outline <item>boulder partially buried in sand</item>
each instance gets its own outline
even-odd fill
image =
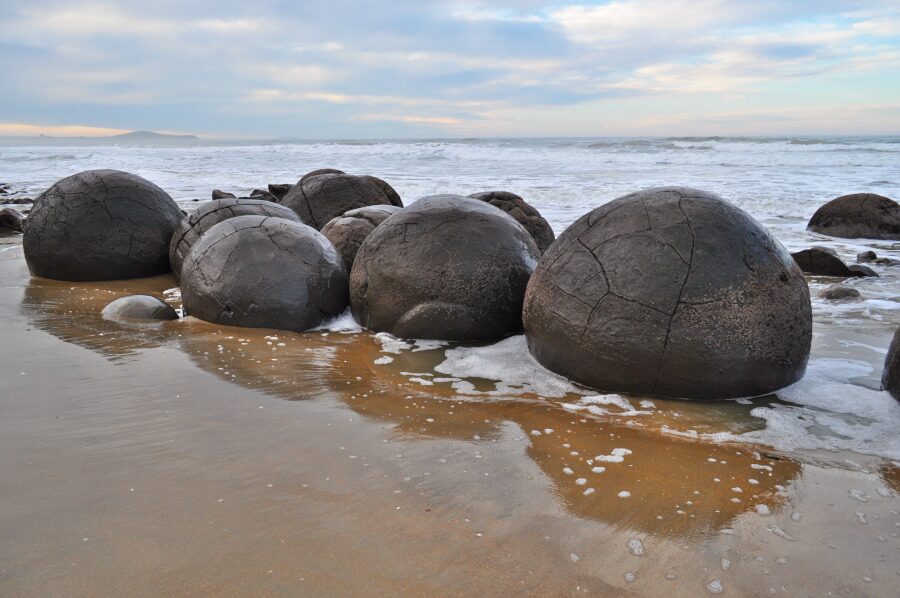
[[[18,211],[8,208],[0,209],[0,234],[5,233],[18,233],[23,231],[23,224],[25,220]]]
[[[489,191],[470,195],[469,197],[487,202],[507,213],[519,222],[534,238],[541,253],[545,252],[556,238],[548,222],[541,216],[540,212],[517,195],[513,193],[504,191]]]
[[[165,321],[178,319],[178,314],[170,305],[155,297],[148,295],[131,295],[116,299],[107,305],[101,312],[102,317],[111,320],[132,320]]]
[[[836,198],[819,208],[811,218],[807,228],[812,231],[831,236],[845,238],[860,238],[900,240],[900,204],[884,196],[868,193],[857,193]]]
[[[357,322],[371,330],[388,332],[398,337],[472,341],[498,338],[521,330],[521,308],[526,285],[540,254],[534,240],[522,226],[506,213],[484,202],[455,195],[438,195],[421,199],[388,218],[371,233],[359,249],[351,273],[351,307]]]
[[[348,211],[341,216],[331,220],[321,229],[321,233],[331,241],[343,259],[348,276],[359,248],[371,232],[386,219],[401,209],[399,206],[385,205],[378,206],[369,206]]]
[[[54,279],[80,281],[122,279],[158,275],[169,271],[168,247],[171,236],[182,216],[182,212],[168,194],[152,183],[136,175],[114,170],[92,170],[61,179],[36,199],[35,206],[26,222],[23,243],[26,260],[33,275]]]
[[[619,198],[583,216],[561,235],[542,258],[528,286],[524,309],[524,324],[530,351],[546,368],[589,386],[607,391],[693,399],[720,399],[764,394],[794,382],[804,374],[809,354],[812,330],[809,290],[800,270],[787,251],[754,218],[715,195],[686,187],[652,188]]]
[[[182,297],[186,314],[215,323],[248,327],[303,331],[341,314],[348,305],[347,276],[340,256],[328,240],[309,226],[283,218],[258,216],[239,216],[221,222],[210,229],[200,238],[186,257],[182,270]]]
[[[814,275],[836,277],[859,277],[864,275],[858,273],[854,273],[840,258],[833,250],[823,247],[814,247],[790,254],[804,273]]]
[[[831,285],[820,292],[819,296],[824,299],[831,301],[839,301],[855,299],[860,297],[859,291],[853,288],[840,285]]]
[[[389,184],[375,177],[350,175],[338,172],[328,172],[324,170],[307,174],[282,198],[281,203],[297,212],[303,222],[319,230],[332,219],[350,210],[367,206],[380,205],[402,206],[401,199]]]
[[[234,198],[227,198],[209,202],[200,207],[197,211],[181,219],[171,239],[169,246],[169,259],[175,279],[180,279],[183,262],[193,246],[205,233],[218,223],[234,217],[249,215],[279,217],[300,223],[300,219],[294,211],[279,204],[260,199]]]

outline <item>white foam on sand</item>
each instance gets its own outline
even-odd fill
[[[870,374],[873,368],[864,362],[835,359],[819,359],[810,363],[805,377],[797,383],[775,393],[780,399],[789,403],[754,408],[750,414],[765,420],[765,428],[737,435],[726,433],[701,435],[714,440],[734,440],[766,444],[785,451],[804,449],[845,450],[900,460],[900,403],[887,392],[873,390],[851,383],[852,379]]]
[[[570,393],[585,394],[584,390],[580,389],[570,381],[542,367],[529,353],[524,335],[518,335],[503,340],[491,345],[478,347],[458,347],[447,350],[444,361],[434,368],[437,372],[458,378],[480,378],[495,381],[495,389],[490,391],[478,391],[472,384],[462,380],[453,384],[453,388],[462,394],[501,395],[532,393],[543,397],[560,398]]]
[[[599,395],[587,396],[581,399],[576,403],[566,403],[561,406],[567,410],[574,412],[587,412],[599,416],[611,415],[627,417],[645,415],[650,415],[650,411],[634,409],[633,405],[626,398],[616,394],[610,394],[606,395]],[[608,409],[613,406],[615,410]]]
[[[447,345],[448,343],[444,341],[432,340],[408,340],[400,339],[388,333],[382,332],[375,334],[375,338],[382,346],[382,352],[386,353],[399,354],[405,351],[410,351],[414,352],[437,349]]]

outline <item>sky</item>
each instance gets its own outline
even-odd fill
[[[370,138],[546,136],[900,134],[900,0],[833,1],[619,0],[605,2],[336,0],[227,0],[111,2],[4,0],[0,5],[0,135],[101,135],[141,129],[226,138]]]

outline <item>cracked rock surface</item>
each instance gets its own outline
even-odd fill
[[[182,270],[182,298],[186,314],[208,321],[226,325],[304,331],[341,314],[348,305],[348,283],[342,260],[330,242],[318,232],[306,225],[282,218],[250,215],[228,219],[210,228],[197,242],[186,257]]]
[[[369,206],[348,211],[341,216],[330,220],[321,230],[322,234],[331,241],[343,259],[347,273],[349,274],[359,248],[371,232],[386,219],[401,209],[399,206],[387,205],[379,205],[377,206]]]
[[[26,221],[23,242],[25,257],[32,274],[48,278],[75,281],[109,280],[152,276],[169,272],[168,247],[171,236],[183,214],[170,196],[154,184],[136,175],[114,170],[92,170],[73,175],[60,180],[37,198],[30,216]]]
[[[251,215],[279,217],[297,222],[301,221],[294,211],[279,204],[260,199],[236,198],[227,198],[212,201],[202,206],[195,212],[181,219],[171,239],[169,246],[169,259],[172,271],[176,279],[180,279],[183,262],[190,250],[203,234],[222,221],[239,216]]]
[[[540,255],[534,240],[522,226],[506,213],[484,202],[455,195],[437,195],[421,199],[392,215],[371,233],[359,249],[350,276],[351,307],[356,321],[370,330],[388,332],[398,337],[409,338],[473,341],[495,339],[520,331],[522,327],[521,312],[526,285]]]
[[[788,252],[757,222],[741,210],[710,193],[684,187],[665,187],[644,190],[615,200],[588,213],[567,229],[543,256],[529,284],[525,298],[524,323],[530,352],[548,369],[599,390],[679,398],[718,399],[760,395],[788,385],[802,377],[808,360],[812,333],[810,297],[802,272]]]
[[[155,297],[148,295],[132,295],[119,298],[111,302],[102,310],[101,314],[105,319],[120,320],[178,320],[178,314],[170,305]]]
[[[526,202],[519,196],[513,193],[504,191],[489,191],[470,195],[469,197],[486,202],[504,211],[515,219],[529,232],[536,242],[538,248],[542,254],[546,251],[555,239],[553,231],[549,224],[541,215],[538,210]]]
[[[818,233],[841,238],[861,238],[895,240],[900,240],[900,204],[884,196],[867,193],[858,193],[839,197],[825,204],[816,211],[810,220],[807,229]]]
[[[356,208],[378,205],[392,205],[402,207],[402,201],[392,187],[384,181],[375,177],[350,175],[330,169],[324,169],[306,174],[281,200],[281,204],[293,209],[300,217],[303,222],[318,230],[334,218]]]

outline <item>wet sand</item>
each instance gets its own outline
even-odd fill
[[[161,296],[176,283],[170,278],[79,284],[30,279],[17,238],[0,239],[0,473],[0,596],[315,595],[675,595],[893,596],[900,581],[900,470],[888,460],[851,453],[816,451],[778,452],[770,447],[686,437],[686,430],[748,430],[761,425],[748,406],[734,402],[707,404],[654,400],[649,413],[637,419],[571,410],[579,395],[549,399],[510,390],[490,395],[461,394],[433,368],[445,358],[445,348],[388,354],[370,333],[292,333],[219,327],[191,319],[146,326],[127,326],[101,320],[99,310],[113,298],[141,291]],[[491,380],[469,379],[474,389],[493,389]]]

